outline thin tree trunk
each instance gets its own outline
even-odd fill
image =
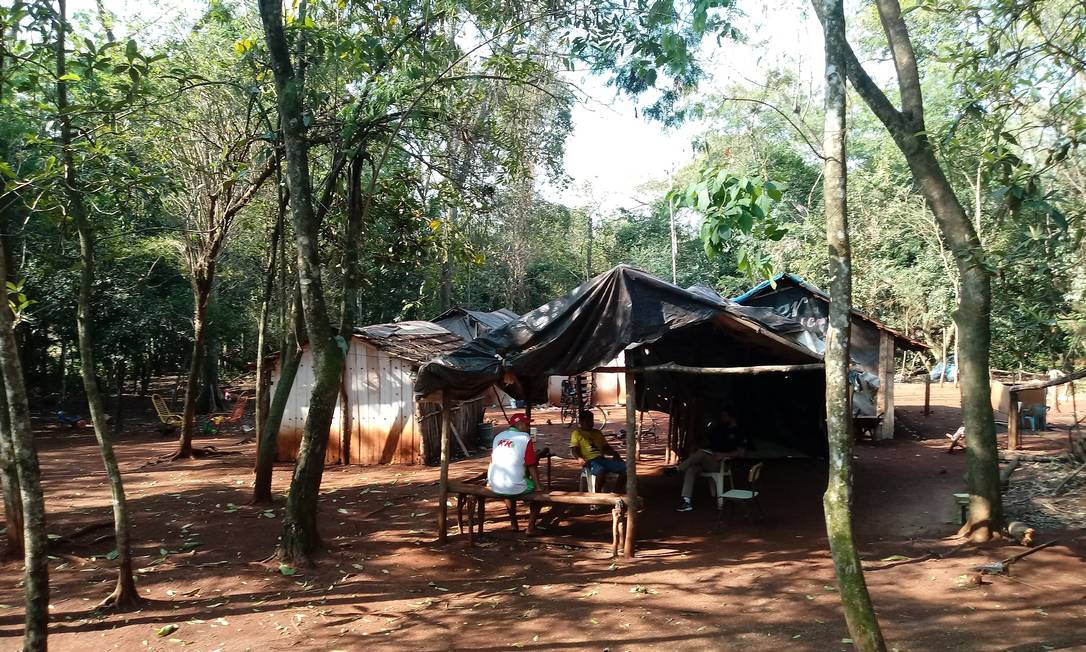
[[[226,405],[220,385],[219,377],[220,357],[220,345],[212,329],[210,334],[205,334],[204,357],[200,372],[201,379],[196,401],[196,413],[205,415],[225,411]],[[244,340],[240,345],[244,349]]]
[[[59,403],[62,407],[67,399],[67,369],[68,343],[66,337],[62,336],[60,343],[60,362],[59,397]]]
[[[23,374],[14,331],[14,317],[9,308],[4,290],[4,301],[0,302],[0,467],[4,501],[7,544],[5,550],[5,557],[24,558],[25,616],[24,650],[45,650],[48,619],[48,576],[44,503],[40,482],[40,472],[31,428]],[[0,192],[0,287],[5,289],[9,275],[7,193]],[[6,58],[0,55],[0,101],[3,97],[3,66]],[[12,28],[12,41],[18,28],[15,24]]]
[[[2,374],[0,374],[0,482],[2,482],[6,532],[6,544],[3,556],[6,559],[19,559],[24,555],[23,542],[24,533],[23,524],[23,511],[11,429],[11,424]]]
[[[267,419],[270,401],[271,370],[266,359],[267,351],[267,333],[275,286],[275,279],[277,271],[278,249],[285,221],[286,197],[280,183],[278,209],[275,223],[269,238],[269,253],[265,269],[263,293],[257,335],[255,418],[255,434],[258,445],[258,451],[256,469],[259,480],[260,473],[260,442],[265,439]],[[266,501],[254,491],[254,502]],[[270,500],[270,482],[268,482],[268,495],[266,500]],[[286,351],[281,347],[281,355]]]
[[[46,650],[49,597],[46,530],[44,501],[40,481],[40,469],[30,422],[30,416],[20,358],[14,334],[13,316],[5,301],[0,306],[0,369],[2,373],[10,427],[10,434],[24,522],[23,529],[25,611],[24,652]],[[0,248],[0,287],[6,287],[6,254]]]
[[[457,218],[455,207],[450,207],[443,229],[444,250],[441,262],[439,288],[439,311],[443,313],[452,308],[452,279],[453,275],[452,252],[452,236],[451,232]]]
[[[259,437],[255,473],[254,492],[252,503],[257,504],[270,503],[272,499],[271,485],[274,465],[277,449],[277,440],[288,399],[302,358],[301,335],[304,331],[300,286],[296,286],[292,314],[293,328],[286,324],[280,349],[280,371],[274,394],[270,402],[262,433]]]
[[[205,360],[206,330],[206,317],[211,285],[210,273],[193,270],[194,277],[193,284],[194,309],[193,316],[193,340],[191,360],[185,388],[183,411],[183,420],[176,458],[191,458],[195,455],[192,444],[196,425],[196,408],[201,370]]]
[[[867,652],[886,650],[854,543],[851,512],[853,441],[848,377],[851,322],[851,259],[847,215],[845,39],[845,23],[842,0],[814,0],[822,5],[820,12],[825,42],[825,60],[824,193],[829,264],[830,301],[825,353],[827,431],[829,442],[829,467],[828,484],[823,500],[827,531],[846,622],[856,649]]]
[[[18,559],[23,557],[24,553],[23,539],[24,535],[22,506],[11,424],[2,373],[0,373],[0,484],[2,484],[6,530],[6,545],[3,557],[9,559]],[[0,245],[3,249],[3,260],[8,260],[7,235],[8,222],[6,208],[0,210]],[[10,277],[6,268],[0,278],[0,287],[6,287],[6,279]],[[7,207],[6,198],[0,196],[0,205]]]
[[[67,100],[67,82],[57,81],[57,106],[60,117],[62,158],[65,169],[65,190],[69,203],[70,214],[74,217],[79,235],[81,270],[77,310],[77,326],[82,378],[91,418],[110,486],[115,530],[115,543],[118,556],[118,579],[116,589],[101,603],[119,609],[136,606],[141,601],[134,583],[126,500],[121,476],[110,438],[107,417],[95,372],[91,310],[94,279],[94,239],[92,226],[87,216],[81,192],[77,185],[75,162],[72,150],[71,128]],[[65,0],[60,0],[57,47],[57,77],[62,80],[65,73]]]
[[[593,276],[593,260],[594,228],[591,208],[586,208],[585,215],[587,234],[586,254],[585,265],[585,276],[586,280],[590,280]]]
[[[298,276],[310,346],[314,360],[314,383],[300,448],[291,484],[278,553],[283,560],[310,560],[321,544],[317,527],[317,506],[330,428],[338,395],[343,365],[345,344],[340,336],[333,337],[322,285],[319,251],[319,220],[315,212],[308,151],[303,118],[304,80],[302,69],[296,70],[291,62],[283,22],[282,4],[277,0],[258,0],[271,66],[275,76],[278,106],[287,166],[290,197],[298,255]],[[303,15],[306,7],[304,3],[299,6]]]
[[[117,361],[115,368],[115,381],[116,393],[114,401],[114,405],[112,427],[113,433],[120,433],[123,429],[123,422],[124,418],[123,409],[123,404],[124,386],[127,374],[127,362],[122,358]]]

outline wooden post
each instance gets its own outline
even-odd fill
[[[924,393],[924,407],[923,414],[925,417],[930,415],[930,384],[931,386],[930,374],[925,374],[924,379],[925,386]]]
[[[626,427],[627,431],[626,444],[627,502],[626,528],[624,546],[624,558],[632,558],[634,553],[634,544],[636,529],[637,500],[636,449],[637,444],[635,375],[630,372],[626,372]]]
[[[880,331],[879,368],[880,385],[878,395],[878,411],[884,415],[880,429],[873,438],[877,440],[893,439],[895,430],[894,405],[895,347],[894,337],[888,331]]]
[[[1019,415],[1018,394],[1014,391],[1009,392],[1008,421],[1008,442],[1007,444],[1008,450],[1017,450],[1020,444],[1019,431]]]
[[[446,392],[442,392],[440,455],[440,465],[438,511],[438,543],[445,543],[447,539],[447,506],[449,483],[448,477],[451,415],[451,402]]]

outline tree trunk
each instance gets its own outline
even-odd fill
[[[288,173],[288,183],[298,257],[298,276],[310,347],[314,360],[314,383],[300,449],[291,484],[278,553],[283,560],[310,560],[321,544],[317,528],[317,506],[326,450],[343,367],[345,343],[340,336],[333,337],[322,285],[319,251],[319,221],[315,212],[303,115],[304,77],[292,65],[283,24],[282,4],[277,0],[259,0],[259,8],[271,65],[275,76],[278,106]]]
[[[585,275],[586,281],[593,277],[593,257],[594,229],[592,213],[592,208],[585,208],[586,234],[587,241],[586,246]]]
[[[59,397],[59,406],[63,406],[67,399],[67,369],[68,343],[66,337],[61,336],[60,340],[60,362]]]
[[[196,401],[196,413],[206,415],[226,411],[227,407],[219,381],[220,353],[220,345],[212,330],[211,335],[205,335],[204,357],[200,372],[201,380]],[[240,344],[244,349],[244,341]]]
[[[282,410],[276,424],[276,437],[268,441],[268,414],[270,406],[271,369],[266,359],[268,326],[275,285],[279,243],[285,223],[286,197],[280,183],[278,209],[276,221],[269,238],[269,252],[265,270],[264,284],[257,338],[255,417],[255,434],[257,446],[253,503],[266,503],[271,501],[271,471],[274,460],[275,447]],[[286,332],[280,348],[280,363],[285,364],[284,356],[288,355]]]
[[[32,431],[24,377],[14,329],[14,317],[9,308],[5,289],[0,306],[0,377],[3,381],[3,394],[0,398],[0,409],[5,419],[0,436],[0,444],[4,449],[4,471],[5,515],[8,527],[9,550],[22,549],[24,563],[24,652],[46,650],[49,597],[47,543],[44,502],[40,480],[40,469]],[[4,238],[0,243],[0,288],[7,288],[9,265],[7,251],[5,211]],[[21,535],[21,544],[13,544],[9,539]],[[60,0],[60,10],[63,17],[64,0]],[[62,31],[59,43],[64,43]],[[9,475],[12,466],[15,474]],[[0,73],[0,85],[4,77]]]
[[[847,213],[845,44],[845,24],[842,0],[814,0],[822,5],[819,15],[822,21],[826,52],[825,68],[826,88],[824,138],[824,194],[829,262],[829,279],[830,301],[825,353],[827,431],[829,442],[829,469],[828,484],[823,500],[827,532],[847,625],[856,649],[864,651],[883,651],[885,646],[854,544],[851,514],[853,441],[848,377],[851,322],[851,259]]]
[[[46,647],[49,593],[48,578],[48,558],[44,501],[40,481],[40,469],[30,422],[30,416],[20,359],[13,328],[13,316],[5,301],[0,306],[0,369],[3,377],[14,463],[20,492],[19,500],[22,506],[23,524],[25,615],[24,651],[44,651]],[[6,287],[6,256],[0,248],[0,287]]]
[[[57,106],[60,116],[62,156],[65,169],[64,185],[69,204],[69,212],[75,219],[79,236],[81,268],[80,283],[77,308],[77,327],[82,379],[94,430],[99,445],[111,491],[116,549],[118,556],[118,579],[116,589],[101,603],[119,609],[136,606],[141,601],[134,583],[126,500],[121,476],[110,438],[107,417],[95,372],[91,310],[94,279],[94,239],[92,226],[87,216],[81,192],[77,185],[76,171],[71,142],[71,126],[67,111],[67,83],[58,80]],[[57,78],[63,80],[65,65],[65,0],[61,0],[58,31]]]
[[[201,371],[205,359],[206,329],[206,316],[210,293],[213,271],[196,269],[191,270],[194,276],[192,285],[194,301],[193,324],[193,342],[190,366],[186,383],[183,410],[183,421],[179,441],[179,447],[175,457],[180,458],[194,458],[192,442],[195,432],[196,423],[197,401]]]
[[[452,237],[451,233],[456,216],[455,207],[450,207],[446,221],[443,227],[444,251],[441,262],[439,288],[439,308],[442,314],[453,306],[452,294],[452,278],[453,274],[452,255]]]
[[[293,328],[288,327],[284,330],[282,343],[280,349],[280,372],[274,395],[271,400],[261,433],[258,437],[258,448],[255,472],[254,493],[252,501],[255,505],[272,502],[271,483],[277,448],[277,440],[283,416],[302,356],[302,348],[300,344],[300,334],[304,332],[304,323],[302,311],[300,286],[296,286],[292,313],[293,317]]]
[[[965,428],[970,502],[969,519],[962,531],[976,541],[986,541],[1002,529],[1002,509],[998,483],[998,455],[990,393],[989,367],[991,280],[983,259],[984,254],[979,237],[937,160],[927,137],[919,72],[910,37],[897,0],[877,0],[878,10],[897,73],[902,109],[898,110],[869,76],[846,43],[845,50],[848,77],[856,91],[887,129],[908,163],[914,180],[936,219],[943,237],[954,256],[959,273],[958,306],[954,316],[960,357],[957,361],[961,382],[963,424]]]
[[[24,556],[23,536],[23,514],[11,423],[3,380],[3,374],[0,372],[0,485],[2,485],[6,528],[6,546],[2,558],[11,559],[18,559]],[[0,215],[0,247],[4,248],[2,261],[7,261],[9,252],[6,234],[8,223],[6,209]],[[0,277],[0,287],[6,287],[6,281],[10,276],[6,267]],[[0,193],[0,205],[7,206],[6,198]],[[6,304],[0,308],[6,309]]]
[[[6,531],[6,544],[3,559],[18,559],[24,556],[23,539],[24,535],[23,522],[23,511],[11,429],[11,425],[2,374],[0,374],[0,483],[2,483]]]
[[[123,429],[123,404],[124,386],[127,374],[127,362],[122,358],[117,361],[115,368],[115,381],[116,395],[115,393],[112,427],[113,433],[120,433]]]

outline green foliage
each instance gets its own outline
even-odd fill
[[[732,20],[735,9],[733,0],[697,0],[687,3],[670,0],[635,0],[619,4],[607,1],[590,3],[574,8],[558,7],[556,19],[571,29],[561,40],[570,50],[569,68],[575,59],[586,61],[594,72],[606,76],[611,84],[623,92],[635,97],[654,91],[652,102],[643,110],[646,116],[672,125],[683,120],[688,116],[680,102],[695,90],[705,73],[697,57],[698,43],[707,36],[737,40],[741,37]]]
[[[679,206],[693,207],[703,215],[700,232],[705,254],[711,258],[725,251],[735,251],[738,269],[753,279],[773,277],[772,259],[751,245],[752,242],[779,241],[787,234],[788,227],[774,217],[773,208],[783,197],[782,184],[753,177],[740,177],[719,166],[709,166],[699,171],[698,178],[692,182],[683,193],[673,193],[668,197]]]

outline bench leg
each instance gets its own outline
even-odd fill
[[[612,512],[612,557],[617,557],[619,554],[619,550],[623,550],[625,545],[626,529],[626,506],[624,501],[620,500],[616,502]]]
[[[464,534],[464,511],[465,503],[471,499],[465,496],[467,495],[461,493],[457,495],[457,508],[456,506],[457,514],[457,521],[459,534]],[[470,512],[469,514],[469,533],[470,531]]]
[[[529,502],[529,520],[526,532],[526,534],[530,536],[535,534],[536,526],[541,507],[541,505],[534,502]]]
[[[483,531],[483,527],[485,519],[485,497],[481,496],[477,497],[478,505],[478,534],[482,535]]]
[[[619,506],[616,504],[612,511],[612,557],[617,557],[620,546],[619,541],[619,526],[621,519]]]

